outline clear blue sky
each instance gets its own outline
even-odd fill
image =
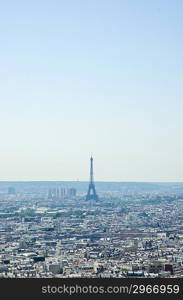
[[[183,181],[183,68],[183,0],[173,0],[60,0],[7,1],[0,3],[0,180],[89,180],[89,159],[91,152],[94,156],[95,180],[118,181]]]

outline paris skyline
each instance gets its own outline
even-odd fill
[[[0,172],[0,180],[14,181],[29,180],[89,180],[88,160],[92,153],[95,159],[95,181],[156,181],[169,182],[183,181],[183,162],[182,158],[183,146],[182,136],[183,122],[182,113],[183,107],[182,96],[182,54],[183,50],[182,33],[183,22],[182,17],[183,2],[178,0],[172,1],[133,1],[105,0],[81,1],[35,1],[27,2],[19,0],[15,1],[10,0],[1,4],[0,19],[1,42],[0,55],[0,78],[1,82],[0,95],[0,135],[1,139]]]

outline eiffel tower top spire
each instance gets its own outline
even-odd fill
[[[90,162],[90,183],[93,183],[94,182],[93,169],[93,158],[91,155]]]

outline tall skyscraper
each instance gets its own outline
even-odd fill
[[[76,196],[76,189],[74,188],[69,188],[68,191],[68,197],[71,197],[72,198]]]
[[[48,192],[48,199],[52,199],[50,200],[56,199],[57,193],[57,189],[55,188],[50,188]]]
[[[8,190],[8,194],[11,195],[17,194],[16,193],[15,188],[13,187],[9,187]]]
[[[95,201],[99,200],[98,195],[97,196],[94,182],[93,167],[93,157],[91,157],[90,160],[90,179],[88,191],[86,198],[86,200],[97,200]]]

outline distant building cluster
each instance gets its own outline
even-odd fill
[[[53,199],[51,200],[58,199],[71,198],[76,197],[76,189],[74,188],[66,188],[60,187],[56,187],[54,188],[49,188],[48,195],[48,199]]]
[[[8,194],[11,195],[15,195],[16,193],[15,188],[13,187],[9,187],[8,190]]]

